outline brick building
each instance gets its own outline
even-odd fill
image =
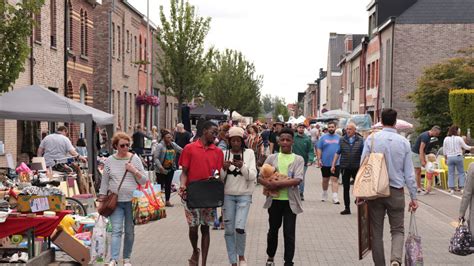
[[[341,107],[340,99],[342,83],[342,74],[341,69],[338,65],[338,63],[344,54],[344,44],[345,34],[330,33],[329,40],[328,50],[327,73],[327,91],[326,95],[327,97],[325,100],[328,109],[340,109]]]
[[[133,133],[133,126],[141,120],[140,108],[136,108],[136,97],[140,94],[139,83],[140,61],[144,54],[144,38],[141,29],[143,21],[143,15],[126,1],[103,0],[101,6],[96,8],[96,14],[94,18],[95,29],[94,34],[95,40],[94,55],[96,59],[94,65],[94,87],[98,89],[93,91],[94,107],[107,112],[114,114],[116,128],[129,133]]]
[[[65,93],[65,74],[64,25],[65,1],[51,0],[46,0],[40,12],[34,15],[37,24],[34,28],[30,41],[31,50],[30,58],[26,60],[23,71],[13,86],[13,89],[22,87],[33,84],[41,85],[62,95]],[[28,155],[36,154],[36,145],[40,140],[42,131],[53,131],[55,126],[54,123],[41,123],[25,121],[5,120],[0,120],[0,140],[4,141],[6,153],[12,154],[15,165],[17,161],[28,160]],[[0,167],[6,166],[6,157],[0,154]]]
[[[66,45],[66,73],[67,79],[65,96],[84,104],[92,106],[94,101],[93,95],[94,87],[94,33],[95,27],[94,22],[95,8],[96,6],[95,1],[83,0],[69,0],[67,3],[67,9],[65,21],[66,29],[66,35],[65,39]],[[85,136],[85,128],[84,124],[69,124],[70,137],[74,144],[80,136]]]

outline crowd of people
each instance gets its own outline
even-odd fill
[[[116,132],[111,140],[115,153],[106,160],[99,198],[120,187],[118,207],[110,217],[112,222],[112,265],[118,263],[123,231],[125,236],[123,255],[125,265],[131,265],[130,258],[133,242],[133,225],[131,213],[131,194],[137,184],[144,184],[147,178],[140,155],[144,153],[145,139],[152,140],[153,162],[157,178],[164,189],[167,207],[174,207],[171,202],[172,182],[175,170],[181,169],[179,194],[182,198],[192,249],[189,265],[206,265],[210,242],[210,230],[219,215],[215,209],[203,208],[187,208],[186,191],[189,183],[206,179],[217,174],[224,183],[224,203],[221,214],[230,265],[247,265],[245,255],[247,220],[254,190],[258,184],[271,191],[277,191],[277,196],[268,196],[264,206],[268,210],[267,266],[275,265],[274,258],[277,250],[279,229],[283,226],[284,248],[284,265],[294,265],[296,220],[303,209],[307,168],[314,165],[320,169],[322,177],[322,188],[321,201],[339,205],[339,183],[343,186],[344,208],[340,211],[340,215],[351,215],[351,206],[358,203],[359,199],[351,200],[350,189],[361,164],[371,152],[383,153],[386,161],[390,184],[390,197],[368,200],[371,228],[372,252],[375,265],[385,265],[383,242],[383,228],[385,213],[389,216],[390,232],[392,236],[391,265],[400,265],[402,261],[404,230],[405,197],[404,188],[408,188],[410,198],[409,209],[414,212],[418,207],[417,196],[431,193],[439,158],[428,150],[432,138],[440,135],[441,129],[436,126],[420,135],[413,145],[395,129],[397,113],[394,109],[385,109],[381,115],[383,129],[365,138],[358,132],[355,124],[350,122],[341,130],[334,121],[324,126],[300,124],[290,125],[279,122],[272,124],[265,123],[242,126],[238,124],[224,123],[218,124],[208,121],[201,124],[196,133],[189,133],[181,123],[173,130],[155,128],[148,134],[139,126],[132,137],[122,132]],[[472,177],[474,170],[473,164],[466,179],[462,161],[463,149],[472,151],[473,147],[467,145],[459,135],[459,128],[453,125],[444,140],[442,156],[449,168],[448,184],[451,194],[456,188],[464,192],[459,217],[464,217],[466,209],[471,206],[473,186]],[[264,163],[273,166],[278,173],[289,178],[271,182],[259,175],[260,169]],[[57,151],[48,147],[49,139],[45,139],[38,152],[46,156]],[[63,153],[77,154],[72,146],[65,144]],[[422,168],[428,181],[426,187],[421,184]],[[458,173],[458,182],[454,182],[455,169]],[[55,135],[58,139],[63,135]]]

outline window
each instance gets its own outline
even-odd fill
[[[128,54],[130,51],[130,37],[129,30],[127,30],[126,33],[127,33],[127,37],[126,42],[127,42],[126,46],[126,50]]]
[[[117,91],[117,111],[118,121],[118,125],[121,126],[121,123],[120,118],[121,120],[120,109],[121,104],[120,97],[120,91]],[[123,128],[122,129],[123,131]]]
[[[84,14],[84,55],[87,56],[88,56],[88,15],[86,11]]]
[[[51,33],[50,40],[50,44],[52,47],[56,47],[57,43],[56,27],[57,9],[56,4],[56,0],[51,0],[50,5],[50,16],[51,22],[50,20],[51,26],[50,24],[51,30],[50,28]]]
[[[120,26],[117,26],[118,42],[118,60],[120,60],[121,54],[121,28]]]
[[[147,40],[145,37],[144,42],[144,53],[143,60],[147,61],[146,60],[148,59],[147,54]]]
[[[124,95],[123,101],[124,103],[124,116],[123,114],[124,119],[123,130],[126,131],[127,131],[128,123],[128,102],[127,98],[128,94],[125,90]]]
[[[140,34],[139,39],[139,59],[141,62],[142,58],[142,37]]]
[[[67,48],[72,51],[73,49],[73,11],[72,5],[70,0],[69,2],[69,11],[67,20],[68,24],[68,32],[67,32],[69,36],[68,37],[66,40],[68,42],[67,44]]]
[[[112,57],[115,57],[115,25],[116,24],[112,23]]]
[[[41,11],[37,12],[39,13],[34,14],[34,19],[35,23],[34,30],[34,40],[37,42],[41,42]]]
[[[367,66],[367,77],[366,84],[367,90],[370,89],[371,73],[371,66],[369,63]]]
[[[80,47],[81,55],[84,55],[85,53],[85,29],[84,12],[82,8],[80,11],[80,26],[81,30],[80,35]]]
[[[132,93],[129,93],[129,125],[133,125],[132,121],[133,115],[133,102]]]
[[[134,57],[136,63],[137,60],[138,62],[137,57],[137,38],[138,37],[134,36],[135,50],[134,48],[135,52],[135,59]]]
[[[115,90],[112,90],[111,97],[112,95],[111,100],[111,107],[110,109],[112,114],[116,113],[114,111],[115,94]]]

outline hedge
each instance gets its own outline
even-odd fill
[[[461,134],[465,135],[468,128],[474,131],[474,89],[454,89],[449,92],[449,102],[450,114],[454,124],[458,125],[461,129]]]

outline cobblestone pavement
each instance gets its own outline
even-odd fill
[[[321,177],[320,170],[313,166],[308,170],[303,214],[297,216],[297,227],[295,265],[373,265],[370,253],[364,260],[358,261],[357,231],[356,208],[352,208],[353,214],[346,216],[339,215],[344,206],[320,201],[321,187]],[[176,207],[167,209],[168,218],[163,220],[136,227],[135,244],[132,259],[134,265],[187,265],[187,260],[191,254],[191,248],[188,238],[188,231],[183,209],[178,197],[174,196],[172,200]],[[447,249],[450,238],[454,231],[454,227],[451,223],[459,205],[459,199],[450,198],[442,193],[437,193],[427,200],[428,204],[423,203],[424,199],[420,196],[420,207],[417,213],[417,219],[418,231],[422,238],[425,265],[473,265],[472,256],[462,257],[450,254]],[[259,186],[255,192],[248,220],[246,257],[249,265],[264,265],[266,258],[266,235],[268,227],[268,214],[263,208],[264,197]],[[208,265],[228,265],[226,250],[223,231],[211,231],[211,244]],[[283,243],[281,230],[279,245],[276,258],[276,265],[283,265]],[[386,258],[390,257],[390,238],[388,221],[385,227],[385,246]],[[437,209],[437,202],[452,212]],[[406,229],[408,227],[409,217],[408,212],[405,218]],[[342,203],[342,185],[338,196]],[[451,202],[449,206],[445,206],[447,202]]]

